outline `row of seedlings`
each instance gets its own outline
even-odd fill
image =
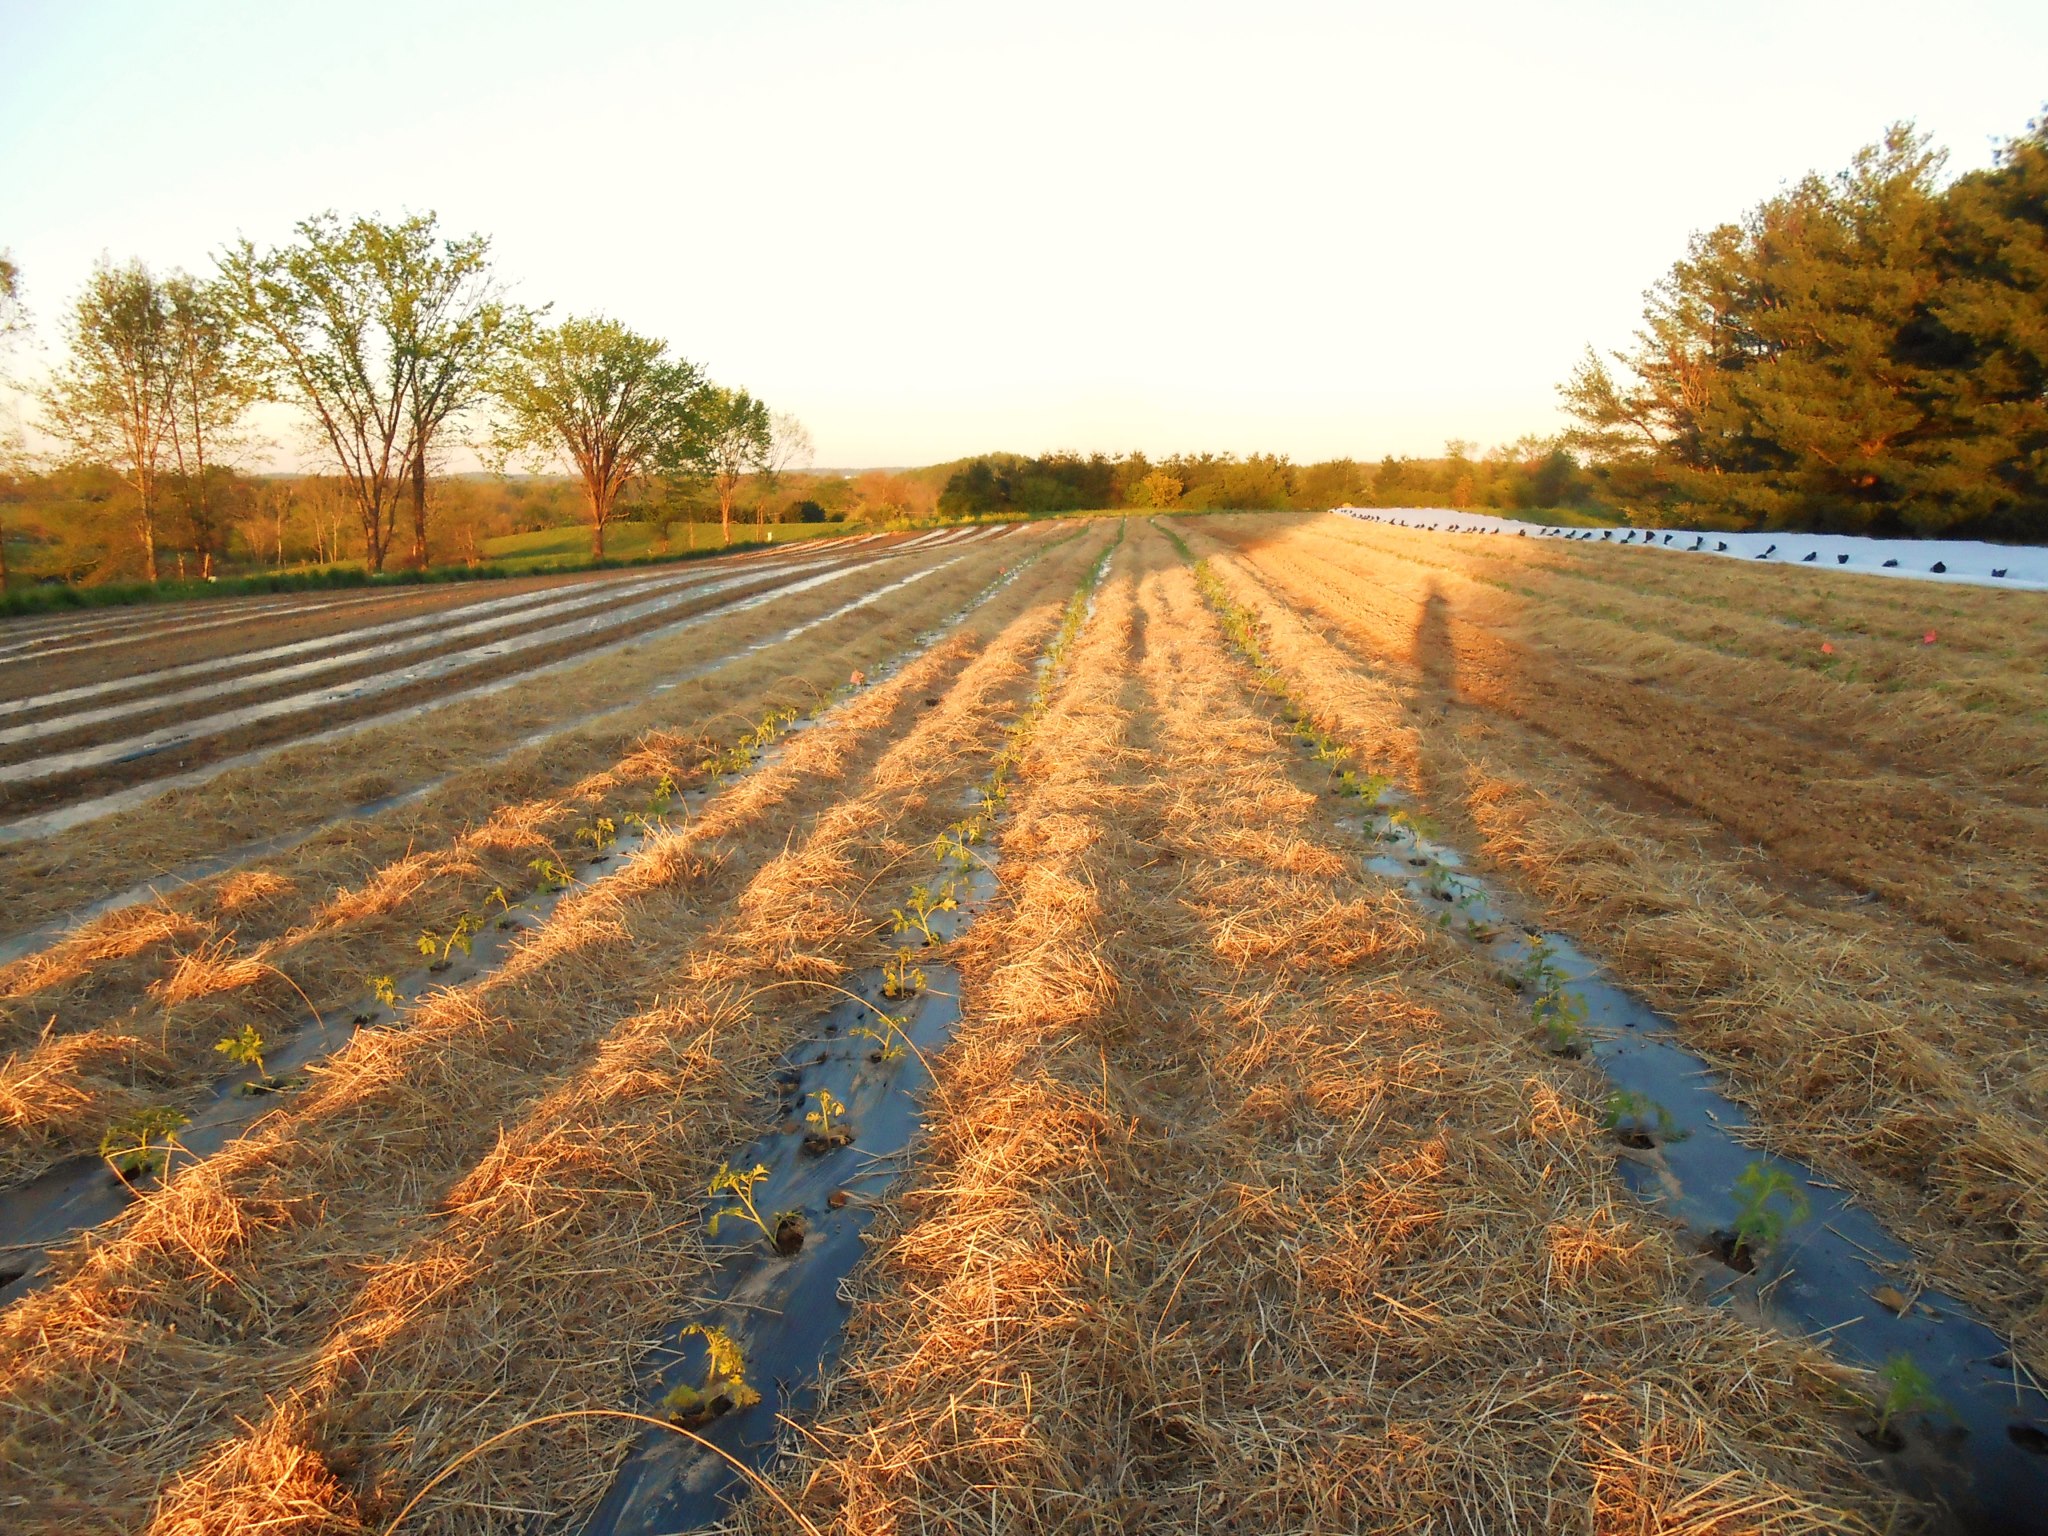
[[[347,1043],[361,1027],[404,1027],[407,1012],[430,993],[474,984],[503,966],[522,932],[540,928],[565,896],[621,869],[678,814],[688,818],[728,784],[765,766],[787,735],[814,725],[862,689],[895,673],[997,593],[1045,551],[1041,548],[995,578],[945,621],[920,634],[871,679],[857,672],[823,696],[807,714],[790,707],[770,711],[726,744],[709,748],[698,765],[703,781],[684,789],[663,772],[644,804],[618,814],[599,805],[571,835],[568,847],[530,860],[532,890],[517,894],[495,885],[476,909],[465,909],[417,934],[414,947],[425,963],[410,972],[365,977],[366,993],[350,1008],[323,1014],[308,1002],[305,1026],[280,1039],[246,1022],[214,1048],[236,1068],[193,1113],[172,1104],[145,1105],[117,1117],[100,1138],[98,1157],[70,1161],[13,1190],[0,1192],[0,1243],[8,1257],[0,1272],[0,1306],[33,1287],[50,1246],[119,1215],[134,1199],[167,1182],[179,1168],[214,1154],[268,1111],[275,1097],[307,1084],[307,1069]]]
[[[1366,867],[1402,885],[1439,926],[1486,957],[1508,987],[1525,998],[1545,1051],[1598,1066],[1611,1082],[1602,1123],[1615,1136],[1620,1172],[1638,1195],[1684,1228],[1713,1275],[1714,1300],[1743,1302],[1796,1333],[1825,1337],[1833,1351],[1870,1372],[1869,1386],[1844,1405],[1860,1415],[1860,1432],[1903,1486],[1997,1528],[2034,1529],[2048,1497],[2048,1393],[2020,1369],[2001,1338],[1954,1297],[1897,1283],[1914,1256],[1836,1186],[1795,1160],[1752,1150],[1755,1133],[1744,1110],[1715,1087],[1709,1062],[1682,1046],[1676,1025],[1618,984],[1566,937],[1515,920],[1420,810],[1386,778],[1347,766],[1351,755],[1263,651],[1258,617],[1233,599],[1206,559],[1193,564],[1198,587],[1232,647],[1276,705],[1310,759],[1330,773],[1332,791],[1358,806],[1357,827],[1373,846]],[[1166,530],[1184,557],[1193,558],[1185,542]]]
[[[772,1083],[777,1126],[708,1173],[705,1236],[717,1259],[701,1310],[668,1333],[644,1388],[648,1418],[666,1422],[642,1433],[586,1527],[586,1535],[703,1528],[723,1519],[777,1455],[783,1428],[810,1413],[837,1357],[849,1311],[839,1289],[865,1251],[861,1239],[921,1124],[921,1099],[933,1079],[932,1058],[949,1040],[960,1018],[961,975],[943,953],[995,893],[998,853],[991,840],[1024,753],[1087,618],[1117,537],[1085,574],[1037,663],[1037,683],[962,813],[932,843],[935,872],[911,884],[886,925],[891,952],[882,965],[843,978],[815,1033],[788,1052]]]

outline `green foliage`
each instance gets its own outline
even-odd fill
[[[1548,940],[1539,938],[1529,949],[1514,978],[1518,989],[1532,996],[1537,996],[1558,989],[1566,979],[1556,962],[1555,952]]]
[[[767,471],[773,448],[773,431],[768,406],[745,391],[712,385],[701,390],[693,407],[702,460],[718,500],[721,526],[729,540],[732,506],[740,485],[747,474]]]
[[[1582,999],[1566,989],[1568,979],[1556,963],[1555,953],[1547,940],[1539,939],[1531,948],[1513,978],[1515,986],[1531,998],[1531,1015],[1545,1031],[1547,1048],[1558,1054],[1575,1054],[1582,1044],[1586,1008]]]
[[[1616,1090],[1607,1095],[1601,1124],[1608,1130],[1653,1133],[1659,1141],[1677,1139],[1677,1125],[1666,1106],[1637,1091]]]
[[[897,933],[916,932],[923,936],[927,943],[936,944],[940,942],[931,925],[931,919],[939,913],[957,910],[957,883],[947,878],[934,889],[923,884],[914,884],[905,907],[892,910],[892,931]]]
[[[1531,1004],[1532,1016],[1545,1031],[1547,1048],[1554,1053],[1564,1055],[1575,1054],[1582,1046],[1585,1005],[1579,997],[1558,987],[1538,995]]]
[[[252,1023],[244,1023],[236,1033],[217,1042],[214,1049],[239,1065],[252,1068],[267,1081],[268,1075],[261,1055],[267,1041]]]
[[[972,848],[984,840],[986,833],[986,819],[983,813],[975,813],[952,824],[935,839],[935,851],[941,863],[951,863],[963,871],[971,869],[978,860]],[[989,805],[991,791],[1007,794],[1006,786],[1000,781],[1007,778],[1007,764],[998,763],[998,773],[983,790],[983,806]]]
[[[540,890],[545,893],[555,893],[567,889],[573,882],[574,877],[567,868],[551,857],[540,857],[529,862],[528,869],[537,876]]]
[[[484,380],[498,367],[511,340],[526,331],[527,316],[503,302],[489,269],[489,239],[476,235],[444,240],[432,212],[390,222],[325,213],[300,222],[291,243],[261,253],[246,239],[233,245],[220,265],[237,327],[257,350],[272,385],[305,408],[335,459],[360,529],[371,570],[381,570],[397,529],[398,504],[409,486],[415,497],[414,563],[424,565],[424,480],[409,476],[415,462],[424,463],[443,423],[477,401]]]
[[[454,926],[445,935],[433,929],[422,930],[416,941],[416,947],[421,954],[435,960],[436,965],[446,965],[456,949],[468,956],[472,951],[474,937],[485,927],[485,919],[479,914],[464,913],[459,916]]]
[[[678,791],[675,779],[672,774],[665,772],[660,775],[645,811],[645,815],[652,820],[659,821],[665,818],[671,810]]]
[[[820,1138],[831,1139],[834,1135],[838,1117],[844,1114],[846,1107],[829,1090],[820,1088],[813,1096],[818,1107],[806,1115],[806,1121]]]
[[[702,472],[709,467],[700,409],[707,384],[696,365],[669,357],[667,344],[604,318],[572,318],[553,328],[528,328],[492,383],[502,409],[496,442],[500,455],[550,463],[566,459],[582,480],[595,557],[602,558],[604,532],[626,487],[646,476]]]
[[[388,974],[369,979],[373,994],[377,1002],[389,1008],[396,1009],[399,1005],[399,996],[394,978]]]
[[[574,835],[574,841],[588,845],[596,855],[604,855],[617,842],[617,825],[613,818],[601,815],[587,825],[578,829]]]
[[[1474,458],[1468,445],[1452,443],[1443,458],[1387,458],[1375,467],[1346,458],[1298,466],[1284,455],[1184,454],[1156,462],[1139,453],[1120,458],[1057,453],[1030,458],[1012,454],[986,454],[953,467],[937,504],[944,516],[1035,516],[1090,509],[1177,510],[1319,510],[1342,505],[1422,505],[1485,506],[1513,512],[1585,504],[1594,493],[1594,480],[1566,445],[1548,439],[1526,438]],[[1193,558],[1183,541],[1169,528],[1184,558]]]
[[[753,1195],[754,1187],[769,1176],[769,1169],[760,1163],[748,1171],[733,1170],[727,1162],[722,1163],[711,1179],[707,1193],[714,1199],[724,1197],[729,1203],[713,1211],[707,1222],[708,1234],[715,1237],[724,1218],[735,1217],[753,1225],[766,1237],[772,1239],[773,1229],[757,1210]]]
[[[170,1149],[176,1145],[176,1132],[189,1123],[189,1116],[166,1105],[134,1110],[114,1122],[103,1135],[99,1144],[100,1154],[118,1174],[127,1179],[162,1173],[167,1168]]]
[[[884,1062],[892,1062],[902,1059],[911,1042],[907,1033],[908,1016],[877,1012],[878,1023],[874,1025],[863,1024],[847,1030],[849,1037],[869,1039],[876,1042],[879,1055]],[[923,984],[922,972],[917,972],[919,985]]]
[[[927,983],[926,973],[912,963],[912,950],[900,947],[885,965],[882,995],[892,1001],[910,996],[923,989]]]
[[[694,1324],[682,1330],[682,1337],[703,1337],[709,1349],[707,1368],[701,1384],[680,1384],[663,1397],[662,1405],[671,1420],[689,1427],[721,1412],[741,1410],[761,1402],[760,1393],[746,1380],[746,1363],[741,1348],[723,1328]]]
[[[758,756],[790,729],[801,716],[794,706],[771,711],[737,737],[729,746],[708,752],[699,764],[700,771],[715,777],[728,777],[743,772],[755,762]]]
[[[1339,793],[1360,799],[1368,804],[1376,803],[1391,786],[1391,780],[1377,773],[1360,774],[1350,769],[1344,769],[1339,776],[1337,786]]]
[[[1579,426],[1573,436],[1622,500],[1727,524],[1893,534],[1970,532],[2036,540],[2048,534],[2048,357],[2048,287],[2048,124],[2036,123],[2001,150],[1996,165],[1943,184],[1943,155],[1908,124],[1896,125],[1831,179],[1812,174],[1764,201],[1739,220],[1695,236],[1686,255],[1651,292],[1636,346],[1607,362],[1590,351],[1561,392]]]
[[[1745,1169],[1734,1185],[1739,1207],[1734,1225],[1735,1247],[1753,1256],[1775,1245],[1790,1226],[1807,1218],[1811,1207],[1802,1189],[1789,1174],[1758,1159]]]
[[[1879,1392],[1872,1405],[1879,1435],[1889,1435],[1900,1418],[1918,1414],[1933,1414],[1946,1411],[1947,1406],[1934,1390],[1932,1378],[1908,1354],[1893,1354],[1875,1376]]]

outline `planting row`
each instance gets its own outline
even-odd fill
[[[699,1201],[720,1149],[738,1145],[777,1056],[849,966],[871,963],[878,877],[939,835],[1029,676],[1027,659],[1056,616],[1042,585],[1071,586],[1082,552],[1069,546],[1028,571],[949,638],[800,734],[595,888],[569,895],[492,975],[416,1003],[403,1029],[365,1028],[270,1119],[149,1198],[88,1249],[67,1254],[58,1280],[0,1314],[1,1414],[21,1453],[6,1474],[46,1530],[89,1508],[103,1524],[209,1528],[377,1525],[464,1448],[547,1409],[611,1407],[631,1395],[619,1348],[679,1313],[704,1269]],[[593,1498],[618,1445],[612,1428],[577,1419],[521,1439],[470,1482],[454,1477],[434,1497],[465,1500],[487,1525]]]
[[[1880,1529],[1912,1507],[1869,1473],[1846,1386],[1861,1379],[1693,1294],[1683,1255],[1626,1201],[1588,1067],[1544,1052],[1487,967],[1363,867],[1355,815],[1271,721],[1165,538],[1137,531],[1023,761],[1002,836],[999,893],[963,943],[964,1018],[937,1068],[919,1177],[875,1229],[840,1372],[775,1476],[781,1498],[750,1501],[742,1529],[1123,1529]]]
[[[1964,842],[1899,874],[1918,888],[1911,904],[1827,880],[1791,846],[1760,850],[1691,812],[1727,789],[1703,776],[1691,807],[1650,792],[1641,781],[1671,759],[1650,731],[1660,713],[1619,739],[1606,707],[1567,707],[1527,720],[1527,706],[1419,664],[1388,617],[1356,606],[1351,592],[1295,565],[1277,545],[1218,562],[1218,575],[1267,627],[1273,654],[1376,769],[1412,787],[1449,837],[1506,871],[1542,923],[1574,932],[1706,1054],[1758,1121],[1770,1149],[1822,1170],[1911,1246],[1920,1266],[1897,1284],[1909,1296],[1923,1280],[1963,1299],[2015,1343],[2017,1359],[2038,1374],[2048,1370],[2048,1303],[2039,1256],[2048,1250],[2048,1147],[2040,1128],[2048,1105],[2029,1045],[2044,1021],[2038,980],[2026,969],[1957,946],[1950,923],[1924,924],[1916,911],[1943,897],[1956,862],[1996,855]],[[1875,859],[1856,824],[1832,829],[1843,860],[1867,870]],[[1870,776],[1848,770],[1839,782],[1846,793]]]
[[[197,891],[179,905],[145,909],[124,929],[104,923],[39,960],[6,973],[9,997],[0,1027],[16,1056],[0,1069],[0,1104],[6,1108],[0,1163],[17,1181],[67,1154],[91,1150],[94,1123],[111,1123],[110,1137],[161,1134],[166,1117],[194,1106],[150,1102],[145,1094],[189,1092],[214,1060],[206,1048],[217,1035],[292,1038],[295,1063],[327,1049],[377,1010],[351,998],[365,967],[387,967],[412,944],[405,922],[442,972],[459,958],[470,975],[488,963],[470,951],[491,926],[505,929],[528,886],[548,899],[574,865],[664,813],[679,780],[694,786],[746,759],[762,745],[760,727],[720,750],[672,736],[641,740],[615,770],[579,785],[566,801],[538,800],[498,809],[485,827],[459,836],[445,851],[420,846],[420,826],[392,826],[385,838],[404,837],[405,856],[310,913],[289,903],[290,883],[278,866],[230,878],[225,889],[240,893],[224,913]],[[40,1238],[53,1222],[76,1222],[82,1202],[99,1212],[116,1196],[95,1181],[89,1163],[58,1168],[23,1193]],[[227,1085],[206,1116],[214,1143],[253,1115]],[[410,991],[433,980],[424,972],[410,984],[384,979],[381,989]],[[784,724],[797,712],[785,707],[765,717]],[[986,589],[965,604],[969,612],[992,594]]]
[[[281,741],[333,736],[335,721],[357,729],[365,722],[387,722],[406,711],[428,711],[550,665],[611,652],[635,640],[655,638],[756,596],[786,596],[842,579],[861,580],[873,566],[887,570],[890,556],[750,565],[711,577],[672,578],[648,596],[590,614],[528,628],[517,614],[476,621],[477,633],[494,632],[493,637],[390,666],[382,655],[351,660],[358,675],[345,681],[305,687],[290,679],[258,689],[272,696],[205,713],[197,700],[157,716],[163,723],[127,735],[125,721],[81,728],[90,743],[60,748],[31,743],[12,750],[31,754],[0,766],[0,791],[18,813],[68,802],[138,781],[194,780],[193,763],[218,773],[218,761]],[[469,630],[460,624],[445,638],[461,642]],[[442,636],[415,637],[423,646],[440,647]],[[15,816],[13,831],[20,836],[23,815]],[[32,724],[13,728],[20,733],[40,729]]]
[[[1889,1454],[1895,1476],[1924,1496],[1940,1499],[1971,1528],[2020,1529],[2048,1503],[2048,1394],[2017,1366],[2006,1343],[1954,1298],[1911,1286],[1912,1255],[1835,1187],[1798,1163],[1757,1154],[1742,1144],[1748,1117],[1712,1085],[1700,1057],[1679,1045],[1672,1023],[1611,982],[1564,937],[1513,924],[1483,880],[1462,870],[1459,856],[1436,840],[1427,818],[1386,781],[1348,766],[1353,751],[1320,723],[1313,701],[1295,694],[1285,671],[1267,658],[1259,625],[1206,566],[1196,566],[1198,581],[1238,652],[1277,702],[1313,761],[1329,769],[1332,792],[1360,804],[1363,834],[1380,849],[1367,866],[1402,885],[1433,920],[1483,954],[1527,1002],[1549,1052],[1597,1061],[1612,1083],[1601,1122],[1625,1151],[1620,1167],[1636,1191],[1684,1226],[1727,1271],[1711,1284],[1717,1298],[1755,1309],[1798,1336],[1824,1337],[1835,1355],[1871,1371],[1864,1437]]]

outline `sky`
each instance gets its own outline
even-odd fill
[[[100,255],[202,272],[230,239],[281,242],[310,213],[435,211],[450,232],[484,232],[517,297],[562,314],[608,313],[809,424],[821,466],[917,465],[989,450],[1282,452],[1298,460],[1436,453],[1453,437],[1484,445],[1559,429],[1555,388],[1587,345],[1625,344],[1647,288],[1682,254],[1689,233],[1733,217],[1807,170],[1835,171],[1894,120],[1912,118],[1968,170],[2048,104],[2048,4],[2012,3],[1416,4],[869,3],[434,3],[324,5],[0,0],[0,246],[13,250],[43,342]]]

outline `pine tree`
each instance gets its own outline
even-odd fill
[[[1928,520],[2003,537],[2048,538],[2048,117],[2003,147],[1993,168],[1959,178],[1945,199],[1942,244],[1943,283],[1930,315],[1953,360],[1932,403],[1944,425],[1947,454],[1930,469]]]

